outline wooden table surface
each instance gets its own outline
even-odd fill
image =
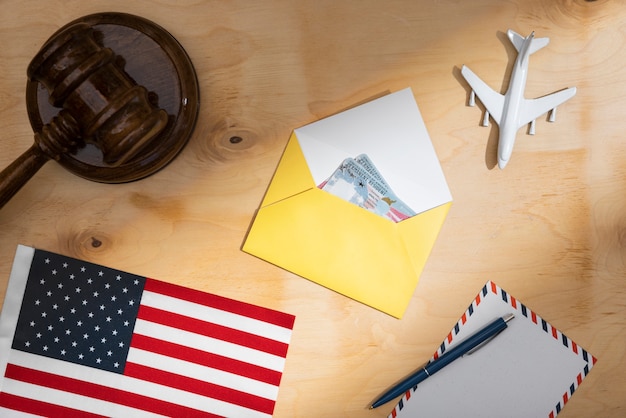
[[[50,34],[73,19],[96,12],[114,11],[142,15],[169,30],[185,48],[195,65],[201,90],[201,109],[195,133],[181,155],[162,171],[141,181],[119,185],[98,184],[79,178],[51,161],[0,211],[0,295],[3,299],[16,246],[24,244],[289,312],[297,317],[275,413],[275,417],[385,417],[391,406],[369,411],[366,406],[386,387],[429,358],[485,282],[492,279],[598,358],[598,362],[564,409],[560,417],[623,416],[626,412],[626,123],[626,11],[621,0],[524,0],[298,1],[118,0],[96,1],[3,0],[0,6],[0,167],[5,167],[34,142],[25,108],[26,67]],[[239,250],[292,130],[378,95],[412,87],[455,200],[403,319],[397,320],[247,254]],[[496,168],[497,127],[482,128],[480,108],[466,107],[469,89],[459,73],[465,63],[494,88],[505,91],[515,53],[505,36],[507,28],[551,38],[548,46],[531,57],[526,97],[536,97],[571,85],[579,88],[576,96],[560,108],[556,124],[538,119],[535,137],[520,130],[512,159],[504,171]]]

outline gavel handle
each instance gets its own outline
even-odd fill
[[[51,158],[43,152],[36,143],[26,151],[8,166],[0,173],[0,209],[30,180],[30,178]]]

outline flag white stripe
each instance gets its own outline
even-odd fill
[[[256,319],[237,314],[182,300],[172,297],[148,291],[144,291],[141,301],[141,305],[144,305],[197,319],[201,319],[211,323],[228,327],[288,344],[291,337],[291,330],[283,327]]]
[[[135,327],[135,334],[143,335],[166,341],[177,342],[184,342],[185,346],[220,355],[226,357],[246,362],[252,364],[257,364],[269,369],[282,372],[285,362],[285,358],[221,340],[204,336],[179,329],[150,322],[143,320],[137,320]]]
[[[15,350],[11,350],[9,362],[13,364],[85,381],[92,383],[173,403],[187,407],[202,406],[202,410],[223,416],[236,417],[270,417],[270,415],[232,404],[161,385],[126,376],[45,357]],[[9,379],[5,379],[5,385],[2,390],[11,393],[8,383]],[[106,409],[95,413],[111,416]],[[81,402],[73,405],[81,409],[85,408]],[[32,398],[33,392],[27,392],[24,396]]]
[[[25,290],[28,276],[33,257],[36,249],[20,245],[18,245],[15,256],[4,301],[2,307],[2,314],[0,317],[0,377],[4,375],[13,339],[14,333],[18,319]],[[0,391],[2,388],[3,383],[0,378]]]
[[[5,388],[4,392],[30,399],[34,399],[38,401],[66,407],[78,406],[81,411],[97,414],[101,414],[116,417],[151,418],[167,418],[164,416],[100,400],[55,389],[40,386],[11,379],[5,379]]]
[[[276,399],[278,392],[278,387],[274,385],[262,382],[239,375],[199,365],[170,357],[157,354],[147,351],[132,348],[129,352],[128,361],[134,363],[181,375],[248,393],[257,396],[272,400]]]
[[[5,418],[39,418],[42,416],[30,414],[19,411],[11,410],[1,407],[0,408],[0,417]]]

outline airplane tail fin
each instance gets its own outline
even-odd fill
[[[506,32],[511,42],[515,47],[519,53],[524,43],[527,38],[525,38],[514,31],[510,29]],[[529,52],[531,54],[546,46],[549,42],[549,38],[534,38],[534,32],[528,37],[532,37]]]

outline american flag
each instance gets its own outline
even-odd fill
[[[0,416],[91,417],[269,417],[273,413],[295,317],[285,313],[136,275],[25,246],[18,246],[0,321]]]

